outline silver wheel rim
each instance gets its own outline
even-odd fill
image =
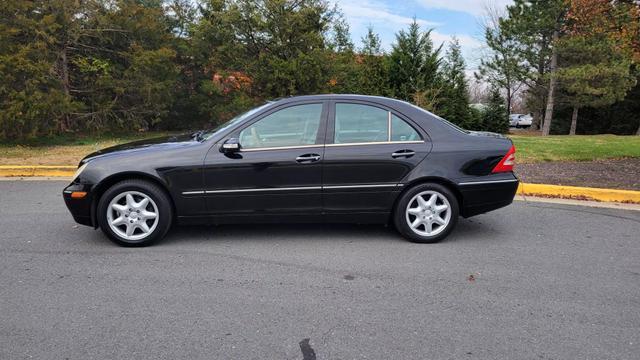
[[[431,237],[438,235],[445,230],[451,219],[451,207],[449,202],[445,196],[438,192],[429,190],[420,193],[414,196],[408,204],[406,210],[406,221],[412,231],[420,236]]]
[[[146,194],[136,191],[126,191],[115,196],[108,205],[107,214],[107,221],[112,231],[122,238],[128,241],[136,241],[144,239],[152,233],[157,226],[159,219],[159,212],[155,202]]]

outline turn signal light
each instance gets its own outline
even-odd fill
[[[80,198],[84,198],[87,194],[87,192],[84,192],[76,191],[71,193],[71,198],[79,199]]]
[[[492,173],[512,172],[515,164],[515,154],[516,150],[514,145],[512,145],[508,152],[494,168],[493,167]]]

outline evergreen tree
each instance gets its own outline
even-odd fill
[[[351,36],[349,26],[340,10],[334,7],[334,12],[332,24],[332,35],[330,39],[329,48],[332,53],[330,56],[333,60],[332,75],[329,81],[329,91],[336,93],[358,93],[359,89],[358,68],[354,51],[354,46],[351,40]]]
[[[585,107],[599,107],[611,105],[617,101],[622,101],[628,92],[637,82],[632,70],[634,56],[633,41],[640,36],[636,20],[629,24],[629,7],[625,4],[618,4],[605,0],[571,0],[567,18],[567,33],[558,43],[561,63],[557,75],[566,99],[573,109],[570,134],[575,136],[579,109]]]
[[[440,97],[440,81],[438,73],[441,61],[439,57],[442,46],[434,48],[430,35],[432,30],[422,32],[414,18],[407,31],[402,30],[396,34],[396,41],[393,45],[389,60],[389,81],[392,95],[406,101],[412,101],[425,108],[432,110],[436,107]]]
[[[504,22],[495,14],[491,14],[492,18],[485,27],[485,40],[491,52],[489,56],[481,59],[479,70],[475,75],[478,80],[483,79],[487,81],[492,86],[502,90],[506,95],[507,110],[511,113],[511,105],[514,95],[522,85],[528,70],[523,61],[518,42],[514,38],[505,28]]]
[[[369,25],[367,33],[361,40],[363,45],[357,58],[359,65],[359,80],[358,93],[369,95],[383,96],[388,94],[388,72],[386,56],[381,50],[381,44],[379,36],[374,32],[372,27]]]
[[[529,88],[528,95],[534,98],[529,102],[541,108],[535,112],[538,118],[543,118],[543,135],[548,135],[550,130],[555,99],[556,85],[555,71],[557,66],[557,48],[556,44],[560,36],[566,13],[566,0],[514,0],[512,5],[507,6],[507,16],[499,21],[501,34],[508,39],[512,39],[517,45],[517,56],[521,58],[524,69],[522,81],[526,82]]]
[[[464,128],[470,119],[468,85],[465,72],[466,67],[461,52],[461,48],[458,39],[454,38],[451,42],[446,52],[442,67],[442,75],[443,79],[442,96],[438,112],[440,116]]]
[[[504,99],[497,88],[491,88],[488,104],[483,113],[482,123],[485,130],[487,131],[499,133],[508,133],[509,122]]]
[[[60,68],[56,72],[61,56],[58,48],[59,42],[56,36],[61,26],[52,15],[51,8],[43,2],[21,1],[11,1],[3,4],[0,11],[0,79],[0,137],[14,140],[64,130],[61,124],[62,119],[70,112],[78,106],[63,87],[60,78]]]

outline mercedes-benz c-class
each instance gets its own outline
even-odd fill
[[[498,134],[466,131],[435,115],[409,103],[389,98],[357,95],[316,95],[287,98],[267,103],[238,116],[215,129],[124,144],[98,151],[83,158],[71,183],[63,191],[64,200],[76,222],[100,229],[117,244],[128,246],[148,245],[162,238],[173,224],[238,224],[274,222],[380,223],[392,224],[408,241],[434,243],[450,234],[460,216],[469,217],[511,204],[518,186],[518,179],[513,173],[515,149],[510,139]]]

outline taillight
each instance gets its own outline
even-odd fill
[[[515,154],[516,150],[514,145],[512,145],[508,152],[494,168],[493,167],[492,173],[511,172],[515,164]]]

